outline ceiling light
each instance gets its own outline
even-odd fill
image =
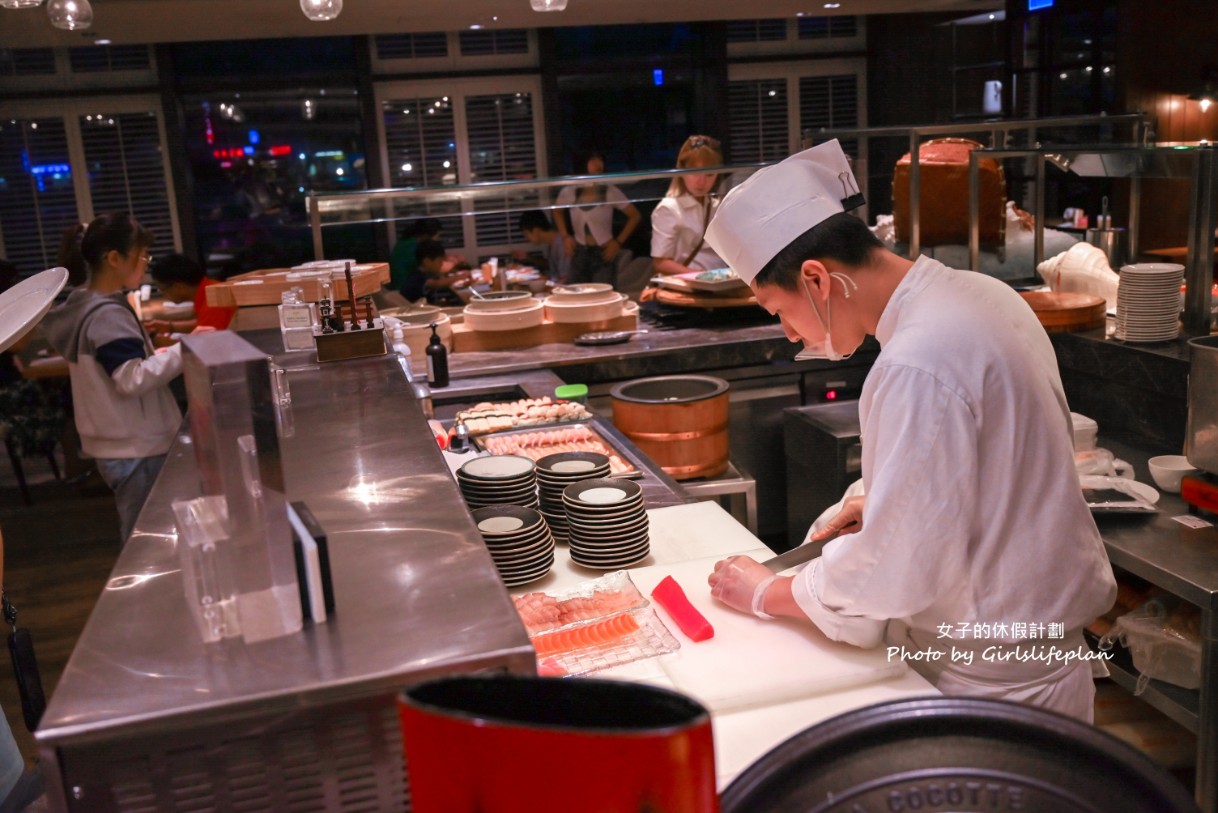
[[[335,19],[341,12],[343,8],[343,0],[300,0],[301,9],[307,18],[312,21],[327,21]]]
[[[93,11],[88,0],[49,0],[47,7],[48,17],[54,27],[70,31],[86,29],[93,23]]]
[[[531,7],[534,11],[543,12],[550,12],[563,11],[567,6],[567,0],[530,0]]]
[[[112,40],[106,38],[96,39],[95,44],[100,45],[108,45],[112,44]]]
[[[842,5],[839,3],[825,3],[823,8],[830,9],[835,9],[840,7]]]
[[[0,0],[0,8],[18,9],[35,7],[41,4],[43,0]]]

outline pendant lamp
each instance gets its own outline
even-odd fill
[[[300,0],[301,9],[307,18],[312,21],[327,21],[335,19],[341,12],[343,8],[343,0]]]
[[[47,7],[48,17],[54,27],[70,31],[81,30],[89,28],[93,21],[93,10],[88,0],[49,0]]]
[[[43,0],[0,0],[0,8],[16,9],[29,8],[35,7],[41,4]]]
[[[531,6],[534,11],[543,12],[553,12],[566,10],[567,0],[530,0]]]

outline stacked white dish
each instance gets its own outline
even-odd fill
[[[563,497],[565,487],[589,479],[602,479],[610,477],[610,462],[608,456],[592,452],[562,452],[541,457],[537,462],[536,474],[539,494],[539,508],[557,542],[566,542],[569,535],[569,527]]]
[[[498,331],[517,330],[539,326],[544,322],[544,307],[542,301],[529,298],[527,294],[523,299],[494,303],[498,305],[513,305],[488,310],[479,308],[471,302],[463,310],[465,324],[474,330],[487,331]]]
[[[1117,301],[1115,339],[1132,342],[1156,342],[1174,339],[1179,334],[1180,290],[1183,279],[1184,266],[1172,263],[1138,263],[1121,267]]]
[[[471,513],[503,581],[506,587],[512,588],[538,580],[548,574],[554,562],[554,541],[547,525],[540,513],[530,508],[507,505],[497,505],[475,509]]]
[[[526,457],[514,455],[494,455],[470,460],[457,470],[456,477],[460,489],[468,505],[473,509],[496,505],[510,505],[536,508],[538,504],[534,461]]]
[[[649,522],[644,506],[641,487],[632,480],[602,478],[581,481],[565,487],[563,497],[569,531],[568,539],[572,561],[585,567],[608,570],[637,564],[649,555]]]

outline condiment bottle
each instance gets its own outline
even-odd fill
[[[449,385],[449,375],[447,357],[447,351],[438,335],[436,322],[429,325],[432,333],[426,352],[427,360],[428,384],[433,387],[444,387]]]
[[[310,305],[302,299],[303,290],[297,286],[281,293],[281,303],[278,307],[281,330],[286,330],[302,328],[312,329],[312,314]]]

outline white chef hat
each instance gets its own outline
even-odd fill
[[[834,139],[793,155],[778,163],[759,170],[725,196],[705,233],[705,239],[744,282],[751,282],[765,265],[799,236],[832,215],[858,207],[864,202],[846,157],[838,141]]]

